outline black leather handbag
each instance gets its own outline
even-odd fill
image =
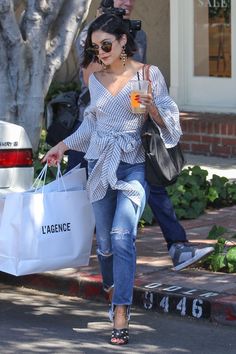
[[[156,186],[167,186],[175,183],[185,164],[185,160],[179,143],[175,146],[171,148],[166,148],[164,143],[160,135],[158,127],[156,123],[148,116],[143,126],[142,131],[141,137],[143,146],[145,151],[145,171],[146,179],[149,184]]]
[[[141,136],[142,142],[145,152],[145,169],[146,179],[150,185],[159,186],[167,186],[175,183],[185,164],[185,160],[179,143],[175,146],[167,149],[160,135],[159,129],[157,124],[148,114],[147,117],[142,128]],[[150,81],[149,76],[149,66],[145,64],[144,73],[147,79]]]

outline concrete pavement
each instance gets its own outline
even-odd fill
[[[185,154],[186,162],[187,162],[186,167],[191,167],[195,165],[197,165],[204,169],[208,170],[208,179],[212,178],[212,175],[215,174],[222,177],[226,177],[231,181],[236,180],[236,158],[209,157],[202,155]]]
[[[150,311],[175,314],[182,317],[190,317],[200,320],[204,319],[229,325],[236,326],[236,274],[214,273],[195,267],[176,272],[172,270],[172,263],[167,251],[164,239],[158,225],[139,229],[137,241],[137,269],[134,293],[134,304]],[[0,272],[0,281],[39,289],[47,291],[96,300],[106,301],[102,288],[98,264],[95,253],[95,241],[94,243],[89,266],[76,269],[66,269],[40,274],[21,277],[9,276]],[[230,230],[228,237],[236,232],[236,206],[215,210],[209,211],[195,220],[186,220],[181,222],[186,230],[189,241],[195,244],[204,245],[214,244],[215,241],[205,239],[213,225],[221,225]],[[234,177],[234,170],[236,166],[236,162],[231,159],[223,159],[225,164],[222,168],[217,167],[215,174],[224,175],[229,178]],[[202,157],[193,157],[199,160],[198,165],[209,170],[209,175],[215,168],[216,161],[220,167],[223,163],[219,158],[213,163],[212,158],[207,158],[207,163],[203,164]],[[197,163],[191,161],[187,155],[188,167]]]

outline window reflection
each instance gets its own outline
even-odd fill
[[[197,76],[231,77],[231,0],[194,0],[194,75]]]

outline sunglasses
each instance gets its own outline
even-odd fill
[[[112,41],[109,41],[107,40],[103,42],[100,46],[98,45],[93,45],[93,46],[86,49],[86,51],[96,56],[100,55],[99,54],[99,49],[101,48],[103,52],[107,53],[111,52],[112,49],[112,45],[113,43],[116,39]]]

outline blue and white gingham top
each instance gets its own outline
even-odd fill
[[[144,121],[144,114],[132,114],[130,103],[130,86],[129,82],[123,87],[117,95],[113,96],[92,73],[89,80],[89,88],[91,97],[91,101],[84,114],[84,119],[78,130],[63,141],[72,150],[82,151],[86,153],[85,158],[88,160],[98,160],[88,180],[87,187],[91,203],[101,199],[105,196],[109,184],[113,190],[120,190],[135,203],[140,205],[140,196],[137,190],[128,183],[121,180],[117,180],[116,172],[120,162],[121,161],[132,164],[144,162],[145,158],[140,136],[142,125]],[[155,66],[150,66],[150,75],[154,101],[165,123],[165,127],[160,127],[160,134],[167,148],[175,146],[178,142],[182,133],[179,121],[179,114],[178,107],[168,94],[167,88],[163,77],[159,69]],[[142,70],[141,68],[139,74],[142,79]]]

